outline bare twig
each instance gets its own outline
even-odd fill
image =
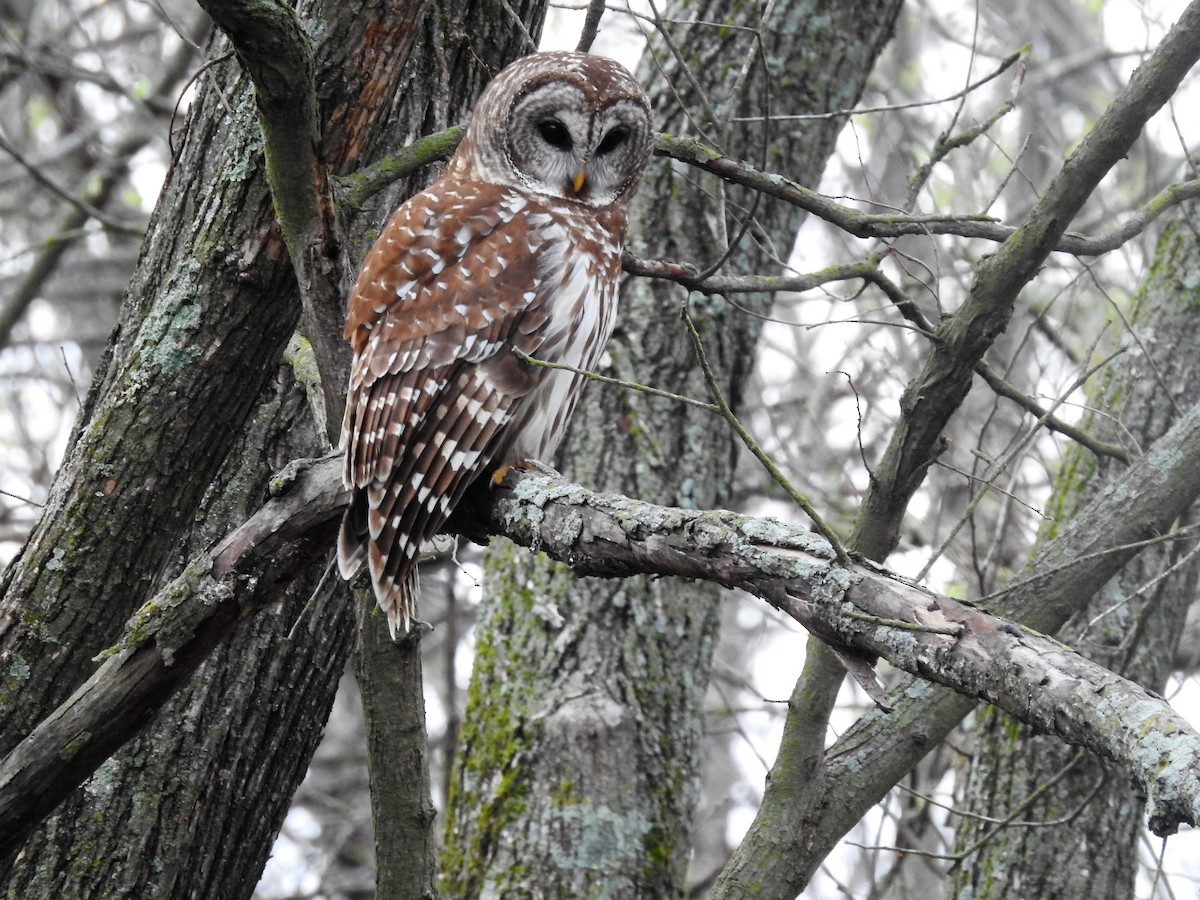
[[[969,84],[961,90],[940,98],[872,107],[861,107],[841,109],[823,113],[801,114],[775,114],[771,116],[771,121],[789,121],[820,120],[897,111],[934,106],[962,99],[980,87],[997,78],[1014,65],[1023,59],[1030,51],[1030,47],[1026,45],[1002,60],[992,72]],[[735,122],[761,121],[763,117],[734,117]]]
[[[986,361],[982,360],[975,366],[975,371],[986,381],[993,392],[1014,402],[1036,417],[1040,424],[1075,441],[1097,456],[1108,456],[1126,464],[1131,461],[1132,455],[1127,449],[1119,445],[1096,438],[1079,428],[1053,415],[1051,410],[1043,409],[1034,399],[1005,380]]]
[[[1093,374],[1106,366],[1125,350],[1119,349],[1104,359],[1084,370],[1043,415],[1021,438],[1011,445],[1003,456],[990,465],[982,477],[976,479],[980,485],[962,509],[957,520],[948,530],[941,543],[931,554],[915,578],[919,581],[927,577],[933,565],[946,551],[960,530],[969,521],[978,505],[992,488],[992,483],[1028,446],[1054,410],[1058,408],[1072,392],[1083,386]]]
[[[803,292],[830,283],[856,279],[873,280],[880,257],[875,257],[859,262],[834,265],[813,273],[792,275],[740,275],[704,277],[689,265],[670,261],[641,259],[626,252],[623,258],[623,270],[631,274],[672,281],[698,293],[729,295],[744,293]]]
[[[988,117],[962,132],[952,135],[945,133],[938,137],[928,159],[910,177],[904,209],[910,211],[915,208],[917,198],[929,179],[935,166],[955,150],[968,145],[987,132],[1002,118],[1015,108],[1018,89],[1024,77],[1025,68],[1023,62],[1017,69],[1012,90],[1004,103]]]
[[[579,40],[576,47],[577,52],[589,53],[597,35],[599,24],[605,10],[604,0],[590,0],[586,7],[586,13]]]
[[[681,305],[681,317],[690,336],[705,379],[719,412],[750,451],[776,482],[811,520],[821,535],[829,542],[839,562],[844,565],[852,565],[851,560],[836,534],[824,521],[808,499],[795,487],[753,437],[733,411],[726,400],[719,381],[709,364],[700,336],[689,314],[685,303]]]
[[[140,238],[145,232],[144,224],[122,221],[115,219],[93,204],[99,192],[94,190],[90,192],[90,196],[77,196],[44,173],[38,165],[27,157],[0,133],[0,149],[9,155],[39,184],[83,214],[80,222],[93,219],[114,232]]]
[[[1003,242],[1018,230],[984,215],[880,215],[864,213],[804,187],[780,175],[763,172],[743,162],[731,159],[697,141],[661,134],[656,141],[657,152],[713,173],[725,179],[763,192],[806,211],[852,235],[862,238],[898,237],[908,235],[944,234]],[[1200,178],[1167,186],[1117,228],[1094,237],[1062,231],[1050,246],[1051,250],[1079,256],[1092,256],[1111,251],[1142,232],[1148,224],[1173,207],[1200,196]]]
[[[572,372],[595,382],[607,384],[624,389],[632,390],[670,400],[711,412],[720,413],[719,407],[715,404],[697,400],[689,397],[638,383],[614,378],[564,364],[541,360],[531,356],[518,348],[513,347],[512,352],[520,359],[535,366]]]

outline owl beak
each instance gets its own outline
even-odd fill
[[[585,183],[587,174],[585,169],[580,169],[571,179],[571,184],[573,189],[576,194],[579,194]]]

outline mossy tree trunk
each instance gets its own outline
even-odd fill
[[[449,800],[445,894],[452,896],[670,897],[683,892],[696,790],[704,697],[717,630],[720,591],[708,585],[639,578],[616,581],[574,577],[564,568],[507,545],[489,549],[474,671]],[[659,129],[698,138],[729,154],[814,186],[843,123],[838,119],[784,125],[734,121],[786,106],[788,112],[824,112],[853,106],[876,57],[889,38],[899,3],[836,2],[772,4],[764,22],[759,7],[711,2],[674,4],[663,13],[679,54],[656,38],[639,74],[652,91]],[[719,506],[728,499],[737,449],[728,429],[714,416],[666,401],[591,385],[556,463],[567,476],[585,485],[689,509]],[[801,218],[795,209],[752,197],[666,160],[654,162],[631,215],[630,249],[639,256],[686,261],[702,269],[721,259],[748,209],[755,217],[729,260],[727,272],[775,272],[777,253],[786,258]],[[752,366],[759,321],[719,297],[703,297],[666,284],[627,279],[607,373],[702,399],[708,392],[678,311],[685,298],[726,396],[736,405]],[[729,22],[750,28],[674,28],[674,18]],[[770,298],[741,296],[738,303],[765,313]]]
[[[1039,735],[989,706],[978,712],[974,731],[975,747],[964,794],[968,811],[983,818],[962,817],[957,827],[956,852],[965,856],[954,870],[954,895],[978,898],[1056,897],[1061,898],[1125,898],[1133,895],[1145,806],[1122,773],[1051,735]],[[1182,208],[1160,240],[1155,261],[1138,294],[1129,319],[1136,338],[1123,361],[1112,367],[1089,401],[1088,432],[1124,445],[1136,455],[1162,435],[1200,392],[1200,328],[1197,321],[1200,210],[1193,203]],[[1068,621],[1058,637],[1098,663],[1153,690],[1162,690],[1200,577],[1193,541],[1178,540],[1147,547]],[[1052,513],[1054,524],[1067,521],[1121,471],[1120,463],[1073,446],[1057,479]],[[1005,826],[1014,819],[1043,825]]]
[[[106,355],[77,424],[77,433],[35,532],[0,584],[0,669],[7,673],[0,703],[0,747],[5,753],[91,673],[96,655],[115,642],[129,616],[196,552],[228,532],[263,501],[270,476],[292,458],[321,455],[329,446],[310,409],[313,387],[301,341],[284,353],[301,319],[296,280],[274,219],[253,92],[237,60],[230,56],[203,78]],[[340,579],[328,580],[309,606],[327,565],[316,559],[293,583],[280,585],[278,613],[258,616],[213,655],[142,736],[105,764],[30,840],[7,872],[7,896],[249,897],[318,739],[353,640],[353,609]],[[298,14],[313,42],[323,129],[323,157],[333,175],[349,173],[422,134],[461,119],[483,83],[526,46],[506,3],[433,1],[402,4],[302,4]],[[342,268],[352,273],[374,230],[420,175],[391,185],[361,208],[341,209],[346,241]],[[418,895],[432,883],[432,855],[422,847],[412,879]],[[541,21],[543,3],[516,6],[528,22]],[[212,60],[229,50],[224,38],[215,38],[205,54]]]

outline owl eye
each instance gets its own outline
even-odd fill
[[[536,127],[538,132],[545,141],[555,147],[562,149],[569,149],[573,143],[569,132],[565,125],[556,119],[548,119],[538,123]]]
[[[629,133],[626,128],[618,126],[610,130],[602,139],[596,149],[596,155],[604,155],[610,153],[627,140]]]

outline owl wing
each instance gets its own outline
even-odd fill
[[[387,612],[394,635],[398,622],[407,630],[412,612],[413,575],[419,547],[440,529],[467,486],[488,468],[504,445],[512,442],[505,430],[545,371],[522,361],[509,350],[514,345],[533,355],[559,340],[557,330],[547,326],[557,296],[546,274],[565,253],[565,237],[550,216],[516,192],[490,184],[437,184],[406,202],[390,220],[365,261],[353,293],[345,332],[355,353],[343,430],[346,484],[354,490],[339,538],[339,568],[348,578],[366,556],[379,603]]]

